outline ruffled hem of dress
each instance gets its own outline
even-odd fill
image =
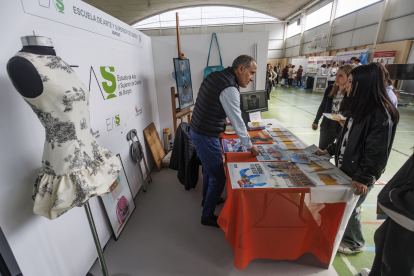
[[[104,196],[108,194],[110,188],[118,177],[121,167],[120,160],[105,148],[101,148],[101,153],[90,165],[78,170],[74,170],[66,174],[60,175],[54,175],[47,172],[42,169],[38,175],[36,180],[32,197],[34,204],[34,213],[45,217],[49,219],[54,219],[62,215],[74,207],[81,207],[91,198],[95,196]]]

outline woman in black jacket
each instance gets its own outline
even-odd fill
[[[375,257],[371,271],[364,269],[361,271],[362,276],[382,276],[405,275],[414,275],[414,256],[413,252],[414,244],[414,154],[408,160],[381,191],[378,196],[378,203],[381,208],[388,216],[384,223],[377,229],[374,236],[375,246]]]
[[[378,64],[372,63],[354,68],[349,76],[346,88],[346,94],[341,104],[339,112],[347,118],[342,131],[336,143],[329,145],[324,152],[335,157],[335,165],[352,178],[352,184],[356,195],[361,195],[350,218],[340,245],[338,251],[347,254],[365,251],[365,242],[362,232],[360,206],[375,183],[384,172],[392,146],[399,117],[398,111],[392,103],[384,86],[384,76]]]
[[[315,119],[312,125],[312,129],[316,131],[318,127],[318,123],[323,114],[323,113],[327,113],[338,114],[340,105],[345,93],[345,86],[348,81],[348,77],[350,73],[354,67],[353,65],[344,65],[338,69],[337,74],[335,80],[335,84],[328,87],[325,92],[322,102],[319,108]],[[334,143],[339,134],[342,129],[341,125],[336,121],[323,117],[321,125],[319,143],[319,148],[323,150],[330,144]]]

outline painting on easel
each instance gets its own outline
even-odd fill
[[[188,107],[194,105],[194,101],[192,85],[190,69],[190,64],[188,59],[182,59],[174,58],[173,61],[174,61],[175,77],[177,86],[179,107],[181,110]]]

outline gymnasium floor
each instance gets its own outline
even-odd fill
[[[311,145],[312,144],[318,145],[319,137],[319,130],[313,131],[311,126],[323,97],[323,93],[313,92],[309,89],[297,88],[289,88],[278,85],[272,91],[269,104],[269,111],[262,114],[264,119],[271,118],[275,118],[306,142]],[[375,255],[375,247],[373,239],[374,232],[381,224],[383,220],[376,220],[376,197],[384,185],[376,184],[363,205],[362,219],[364,236],[365,236],[367,248],[365,252],[351,255],[337,254],[333,265],[339,276],[347,276],[358,275],[362,268],[371,268],[372,263]],[[378,182],[388,182],[392,177],[411,155],[413,151],[414,143],[414,106],[407,106],[405,107],[398,107],[400,114],[400,121],[397,127],[397,131],[386,170]]]

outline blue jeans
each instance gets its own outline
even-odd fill
[[[367,194],[363,195],[361,195],[351,215],[346,228],[343,236],[342,241],[354,247],[355,248],[357,248],[365,246],[365,240],[362,232],[362,228],[360,211],[360,207],[361,205],[365,200],[367,196],[370,191],[374,186],[375,185],[371,185],[368,189]]]
[[[214,215],[216,205],[224,189],[226,180],[223,164],[222,149],[218,137],[210,137],[198,134],[194,132],[190,128],[190,137],[198,155],[202,163],[203,171],[203,192],[204,208],[201,216],[207,218]]]

